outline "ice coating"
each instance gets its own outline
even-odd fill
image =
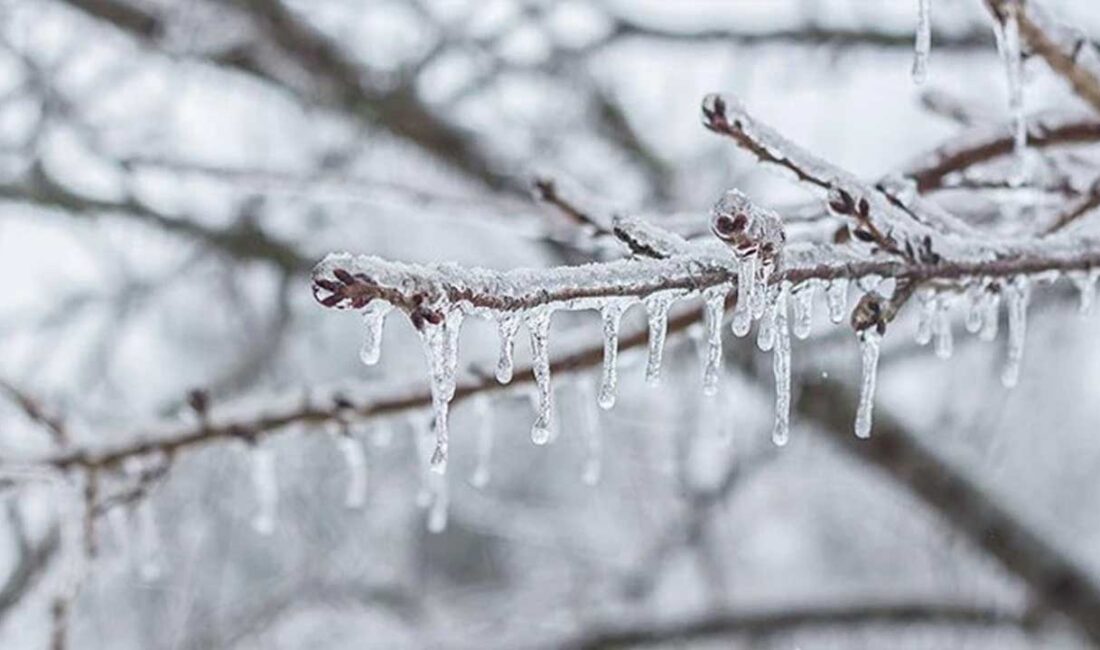
[[[549,308],[540,308],[529,313],[527,317],[527,325],[530,335],[532,358],[532,366],[536,387],[536,418],[531,431],[531,441],[538,445],[544,445],[549,442],[551,435],[552,397],[549,358],[549,331],[552,312]]]
[[[738,190],[730,190],[712,207],[711,220],[711,231],[732,250],[738,261],[738,298],[732,325],[734,333],[739,336],[747,334],[751,319],[760,318],[766,307],[765,291],[770,274],[775,268],[784,248],[786,237],[781,217],[775,212],[756,205],[743,193]]]
[[[791,396],[791,352],[788,322],[787,298],[790,290],[789,283],[783,283],[775,300],[774,317],[775,342],[773,356],[773,367],[775,383],[775,417],[772,435],[773,443],[782,447],[787,443],[789,435]]]
[[[855,434],[861,438],[868,438],[871,433],[874,396],[876,389],[878,360],[880,351],[881,337],[876,328],[872,327],[864,330],[860,333],[861,357],[861,377],[859,401],[854,426]]]
[[[715,287],[704,291],[704,309],[706,354],[703,378],[703,393],[709,396],[717,394],[718,389],[718,383],[722,357],[722,349],[721,328],[727,288],[723,287]]]
[[[976,334],[982,330],[984,312],[983,310],[986,290],[982,282],[975,281],[968,286],[966,290],[966,310],[965,326],[967,331],[972,334]]]

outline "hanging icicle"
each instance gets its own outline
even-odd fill
[[[1022,52],[1018,15],[1019,7],[1014,0],[1002,4],[1003,16],[994,19],[994,28],[998,47],[1005,69],[1008,88],[1009,107],[1014,127],[1014,153],[1017,159],[1018,171],[1012,179],[1015,184],[1022,184],[1025,180],[1025,160],[1027,140],[1027,126],[1023,95]]]
[[[790,298],[793,303],[793,322],[791,330],[795,336],[801,340],[805,339],[810,335],[812,328],[813,306],[813,299],[817,284],[817,280],[808,280],[793,288],[790,293]]]
[[[990,342],[996,339],[998,334],[1000,318],[999,308],[1000,300],[1000,292],[1001,288],[997,285],[990,283],[989,288],[983,295],[982,308],[982,327],[979,331],[979,339],[983,341]]]
[[[1003,385],[1009,389],[1017,385],[1025,344],[1027,320],[1027,311],[1030,294],[1030,280],[1025,276],[1019,274],[1003,287],[1008,316],[1008,344],[1005,364],[1003,368],[1001,377]]]
[[[931,22],[931,0],[918,0],[918,24],[916,29],[914,58],[912,70],[912,77],[914,82],[919,85],[926,81],[928,72],[928,62],[930,54],[932,37]]]
[[[780,289],[779,285],[772,285],[764,289],[767,293],[766,306],[758,324],[757,341],[758,348],[762,351],[769,351],[774,347],[775,341],[775,334],[776,318]]]
[[[527,325],[530,335],[532,355],[532,367],[535,379],[537,395],[536,418],[531,431],[532,443],[539,445],[545,445],[550,441],[551,435],[552,403],[552,392],[549,359],[549,331],[552,312],[549,308],[544,307],[533,310],[527,317]]]
[[[788,323],[787,297],[790,290],[789,283],[783,282],[775,302],[774,317],[775,343],[773,357],[773,367],[775,382],[775,417],[772,438],[775,445],[782,446],[788,442],[789,432],[791,393],[791,348]]]
[[[941,359],[949,359],[953,353],[953,333],[950,318],[950,306],[946,297],[939,297],[935,302],[935,311],[933,319],[933,332],[935,339],[935,344],[934,348],[936,356]]]
[[[433,422],[436,443],[431,458],[431,467],[434,472],[445,473],[447,465],[449,446],[449,403],[454,394],[456,383],[458,349],[458,340],[464,315],[459,309],[450,309],[438,324],[427,321],[422,322],[419,331],[430,371],[430,385],[432,398]]]
[[[1100,275],[1100,271],[1093,269],[1086,271],[1073,271],[1066,274],[1078,290],[1080,299],[1079,306],[1079,311],[1082,315],[1091,313],[1096,291],[1097,280]]]
[[[513,359],[515,337],[520,324],[520,317],[512,312],[505,312],[499,316],[497,321],[500,344],[499,355],[495,376],[499,383],[506,384],[512,380],[514,369],[514,363]]]
[[[703,381],[703,391],[705,395],[711,396],[716,394],[718,390],[719,373],[721,368],[722,352],[721,328],[727,288],[720,286],[709,288],[703,292],[706,347],[706,354]]]
[[[658,292],[648,297],[645,301],[648,323],[648,350],[645,380],[650,385],[656,385],[659,381],[668,323],[668,311],[674,299],[674,294],[666,292]]]
[[[748,334],[753,318],[752,311],[753,293],[757,286],[755,279],[757,275],[757,256],[755,251],[738,256],[738,293],[731,326],[735,336],[742,337]]]
[[[916,344],[924,346],[931,342],[933,335],[933,327],[937,306],[937,300],[934,291],[930,290],[921,290],[918,295],[919,308],[917,328],[915,338]]]
[[[859,402],[854,426],[855,434],[861,438],[868,438],[871,433],[874,396],[876,390],[878,361],[882,336],[875,327],[870,327],[860,332],[862,369],[861,376]]]
[[[847,278],[835,278],[829,282],[826,288],[826,298],[829,317],[832,323],[837,324],[841,323],[845,318],[848,299],[848,288],[849,282]]]
[[[607,301],[601,310],[601,315],[603,330],[603,353],[602,376],[597,399],[599,406],[605,410],[610,409],[614,406],[616,399],[618,342],[621,319],[627,305],[617,300]]]
[[[362,314],[364,326],[364,338],[360,353],[360,358],[363,363],[368,366],[376,365],[380,359],[382,344],[382,332],[386,317],[392,309],[392,304],[382,300],[373,300],[363,309]]]

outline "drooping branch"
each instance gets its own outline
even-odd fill
[[[914,600],[889,603],[833,604],[789,606],[772,610],[717,613],[668,622],[632,621],[629,625],[619,624],[585,633],[578,638],[565,641],[555,647],[577,650],[601,650],[686,642],[712,638],[747,637],[751,638],[793,633],[807,627],[850,627],[866,625],[939,625],[985,627],[1027,627],[1027,615],[1005,609],[927,600]]]

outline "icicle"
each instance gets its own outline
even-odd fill
[[[659,381],[667,329],[668,310],[673,300],[673,295],[668,293],[655,293],[648,297],[645,302],[648,318],[648,355],[646,369],[646,382],[651,385],[656,385]]]
[[[139,560],[138,573],[142,580],[149,582],[156,580],[163,575],[164,569],[163,565],[161,536],[154,509],[151,501],[146,495],[137,506],[137,518],[139,549]]]
[[[274,532],[277,507],[278,503],[278,491],[274,452],[271,448],[259,446],[251,450],[252,480],[256,496],[257,508],[252,521],[253,529],[262,535],[268,535]]]
[[[1015,276],[1004,288],[1008,317],[1008,344],[1006,360],[1001,377],[1003,385],[1009,389],[1017,385],[1026,336],[1026,326],[1027,310],[1030,293],[1030,280],[1025,276]]]
[[[494,432],[493,413],[488,399],[483,396],[479,396],[473,401],[474,418],[478,425],[478,433],[476,465],[470,482],[477,488],[482,488],[489,484],[491,476],[491,460]]]
[[[769,351],[774,347],[775,337],[776,318],[780,289],[778,285],[773,285],[767,288],[767,306],[759,321],[757,336],[757,345],[760,350],[765,351]]]
[[[599,423],[599,412],[593,408],[587,400],[582,400],[583,418],[583,426],[586,445],[586,456],[582,479],[585,485],[592,486],[599,484],[602,473],[602,438]],[[590,392],[583,382],[580,386],[582,394]]]
[[[1002,5],[1004,12],[1003,20],[994,25],[999,50],[1005,67],[1009,99],[1009,106],[1014,126],[1014,152],[1022,170],[1027,141],[1027,131],[1026,116],[1024,111],[1021,44],[1018,17],[1018,8],[1015,2],[1007,2]],[[1023,182],[1022,174],[1017,180]]]
[[[514,369],[513,353],[515,336],[521,323],[518,314],[507,312],[499,317],[497,322],[500,344],[499,357],[496,369],[496,378],[499,383],[506,384],[511,381]]]
[[[982,327],[979,333],[979,339],[987,342],[995,340],[998,334],[1000,318],[999,309],[1000,297],[999,293],[993,291],[995,285],[990,285],[989,290],[987,290],[983,296],[982,307]]]
[[[926,345],[932,340],[933,332],[933,324],[936,312],[937,302],[934,291],[921,291],[918,296],[919,308],[917,329],[915,337],[916,343],[920,345]]]
[[[365,329],[364,340],[360,352],[360,359],[365,365],[370,366],[377,364],[380,359],[382,340],[382,332],[386,316],[392,309],[392,305],[386,301],[378,300],[372,300],[362,312]]]
[[[927,78],[928,61],[931,47],[931,0],[918,0],[918,23],[916,31],[914,60],[912,70],[913,81],[917,84],[923,84]]]
[[[437,534],[442,533],[447,528],[449,512],[449,486],[445,475],[436,473],[431,476],[432,484],[432,498],[431,507],[428,513],[427,528],[430,533]]]
[[[790,295],[793,300],[793,323],[792,330],[794,335],[800,339],[806,339],[812,330],[813,299],[817,281],[811,280],[804,282],[793,290]]]
[[[751,327],[752,317],[753,292],[756,287],[757,263],[757,257],[755,253],[739,256],[738,277],[738,295],[731,326],[734,334],[739,337],[747,335]]]
[[[967,310],[965,322],[965,326],[968,332],[974,334],[980,332],[983,326],[983,310],[986,292],[984,285],[980,282],[974,282],[967,287],[966,294],[966,302]]]
[[[528,315],[527,324],[530,334],[532,357],[532,364],[537,393],[536,419],[532,427],[531,438],[534,444],[543,445],[548,443],[551,436],[552,394],[549,361],[549,331],[552,311],[544,307],[535,310]]]
[[[610,409],[614,406],[616,398],[618,345],[620,324],[625,305],[618,301],[610,301],[600,310],[603,324],[603,337],[604,347],[603,354],[602,377],[597,399],[600,407],[604,409]]]
[[[758,319],[762,317],[768,306],[768,281],[774,268],[774,262],[763,262],[757,263],[757,270],[752,289],[750,304],[753,319]]]
[[[1100,277],[1100,271],[1093,269],[1086,271],[1074,271],[1067,273],[1068,277],[1078,290],[1080,295],[1079,312],[1082,314],[1088,314],[1092,311],[1092,307],[1095,296],[1095,290],[1098,277]]]
[[[348,475],[344,503],[346,508],[353,509],[359,509],[365,505],[367,489],[367,469],[365,452],[362,443],[350,434],[338,436],[337,441],[347,469]]]
[[[953,335],[950,318],[949,309],[949,304],[945,298],[940,298],[935,301],[935,311],[933,323],[933,331],[935,338],[935,353],[938,358],[943,359],[949,359],[953,353]]]
[[[847,306],[848,282],[848,278],[835,278],[829,282],[826,288],[826,298],[829,315],[831,322],[835,324],[841,323],[844,319]]]
[[[773,356],[773,366],[775,382],[775,394],[776,402],[774,426],[772,436],[773,442],[781,447],[787,443],[789,435],[791,392],[791,355],[787,308],[787,298],[790,287],[788,283],[783,283],[776,300],[775,315],[775,346]]]
[[[430,385],[432,401],[433,422],[436,444],[431,456],[430,466],[433,471],[443,474],[446,470],[449,446],[448,414],[450,401],[454,392],[457,361],[457,338],[462,318],[461,312],[455,310],[446,314],[440,323],[423,322],[419,330],[430,371]]]
[[[855,434],[861,438],[868,438],[871,432],[874,394],[876,389],[877,369],[881,339],[881,335],[873,326],[860,332],[862,367],[861,384],[859,402],[854,426]]]
[[[726,293],[726,287],[711,287],[703,292],[706,339],[706,356],[703,380],[703,391],[705,395],[711,396],[717,394],[722,351],[721,326]]]

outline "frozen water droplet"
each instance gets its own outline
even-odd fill
[[[934,292],[930,290],[925,290],[918,293],[919,308],[917,329],[915,337],[916,343],[920,345],[926,345],[932,340],[933,332],[933,322],[935,317],[937,300]]]
[[[1001,377],[1003,386],[1011,388],[1017,384],[1023,355],[1026,336],[1027,310],[1030,294],[1030,280],[1025,276],[1020,275],[1014,277],[1009,283],[1004,286],[1004,291],[1008,317],[1008,344],[1005,364],[1003,368]]]
[[[773,367],[775,382],[775,396],[776,400],[775,417],[772,438],[776,445],[782,446],[787,443],[789,435],[791,392],[791,352],[787,310],[788,283],[783,283],[778,295],[774,312],[775,344],[773,356]]]
[[[477,457],[475,469],[470,482],[477,488],[482,488],[489,484],[491,476],[491,460],[494,432],[493,413],[488,399],[483,396],[475,397],[473,402],[474,418],[478,425]]]
[[[721,366],[722,348],[721,327],[727,287],[720,286],[706,289],[703,294],[704,302],[704,314],[706,337],[706,355],[703,379],[703,391],[705,395],[716,395],[718,388],[719,373]]]
[[[617,360],[619,332],[622,315],[626,307],[624,303],[617,301],[610,301],[601,309],[601,315],[603,327],[603,340],[604,346],[601,384],[598,393],[598,405],[604,409],[609,409],[614,406],[616,398],[617,374]]]
[[[931,47],[931,0],[918,0],[918,24],[916,29],[914,58],[912,70],[912,78],[917,85],[922,84],[927,80],[928,63]]]
[[[278,502],[278,491],[274,453],[271,448],[260,446],[251,450],[252,480],[256,498],[256,511],[252,520],[252,525],[255,531],[264,535],[269,535],[274,532]]]
[[[860,334],[862,370],[861,377],[859,402],[854,427],[856,435],[861,438],[868,438],[871,432],[874,396],[876,390],[877,374],[877,369],[881,340],[881,336],[874,327],[863,330]]]
[[[500,344],[499,357],[496,369],[496,378],[499,383],[506,384],[512,380],[514,365],[513,357],[515,336],[521,323],[518,314],[507,312],[498,317],[497,321]]]
[[[1079,311],[1082,315],[1091,313],[1096,291],[1096,285],[1100,272],[1096,269],[1091,269],[1087,271],[1072,271],[1067,274],[1069,278],[1078,290],[1080,298]]]
[[[847,307],[848,297],[848,286],[849,282],[847,278],[835,278],[829,282],[826,288],[826,298],[829,315],[831,322],[835,324],[839,324],[844,320]]]
[[[543,445],[549,443],[552,411],[552,397],[549,356],[549,331],[552,312],[549,308],[541,307],[530,312],[527,317],[527,325],[530,335],[532,355],[532,367],[535,380],[537,395],[536,418],[531,431],[531,441],[538,445]]]
[[[646,382],[651,385],[657,384],[659,380],[667,329],[668,311],[674,298],[673,294],[665,292],[654,293],[645,300],[648,322],[648,353],[646,369]]]
[[[367,468],[365,451],[361,442],[351,435],[341,435],[336,439],[348,473],[344,504],[346,508],[353,509],[362,508],[366,502],[367,486]]]
[[[392,304],[381,300],[375,300],[370,302],[362,312],[364,327],[364,338],[360,353],[360,359],[365,365],[370,366],[377,364],[380,359],[382,343],[382,334],[385,318],[392,309]]]
[[[935,355],[941,359],[949,359],[953,353],[953,334],[950,321],[949,304],[945,296],[935,299],[935,311],[933,323],[933,331],[935,338]]]
[[[734,334],[739,337],[747,335],[751,327],[753,292],[756,288],[757,262],[757,257],[755,253],[739,256],[738,277],[738,293],[731,326]]]
[[[794,288],[790,296],[793,301],[793,334],[800,339],[806,339],[812,330],[813,299],[817,281],[810,280],[803,283]]]

